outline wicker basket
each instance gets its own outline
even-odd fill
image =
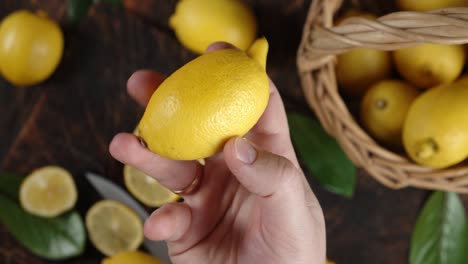
[[[333,19],[335,14],[343,4],[341,0],[314,0],[311,5],[304,28],[302,39],[297,56],[297,63],[304,93],[307,101],[316,114],[325,130],[337,140],[348,156],[357,166],[363,168],[373,177],[386,186],[396,189],[411,186],[424,189],[452,191],[462,193],[468,193],[468,167],[466,163],[444,169],[434,169],[416,164],[403,154],[393,152],[381,146],[362,129],[338,92],[335,71],[336,55],[350,50],[356,47],[370,48],[384,50],[394,50],[423,43],[458,44],[468,43],[468,8],[452,8],[427,12],[396,12],[380,17],[376,21],[356,17],[348,19],[340,26],[332,27]]]

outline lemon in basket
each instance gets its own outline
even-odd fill
[[[87,212],[85,218],[86,227],[88,231],[89,237],[93,245],[102,253],[107,256],[113,256],[121,252],[135,250],[143,243],[143,225],[137,214],[130,208],[116,201],[108,200],[103,200],[94,204]]]
[[[346,95],[354,97],[358,97],[362,96],[371,84],[389,78],[392,70],[392,59],[389,52],[385,51],[363,48],[357,48],[337,56],[336,72],[337,76],[337,81],[340,87],[340,90]],[[355,10],[349,10],[346,14],[335,21],[336,24],[340,24],[344,19],[357,16],[369,19],[375,19],[374,15]]]
[[[467,158],[468,154],[468,109],[467,105],[468,99],[468,82],[464,78],[453,83],[439,86],[428,90],[417,98],[410,108],[403,129],[403,142],[406,150],[410,157],[416,162],[420,164],[436,168],[445,168],[456,164]]]
[[[397,4],[399,8],[403,10],[414,11],[427,11],[431,10],[451,7],[455,7],[468,6],[468,0],[397,0]]]
[[[23,181],[20,187],[20,203],[24,210],[34,215],[45,217],[54,217],[63,213],[73,208],[77,200],[77,191],[75,183],[70,173],[66,170],[57,166],[47,166],[35,170],[28,175]]]
[[[428,88],[436,86],[440,84],[452,82],[459,77],[463,69],[465,62],[465,48],[461,45],[422,44],[414,47],[406,48],[397,50],[393,53],[396,67],[399,73],[407,80],[419,87],[424,88]]]
[[[155,179],[147,175],[135,168],[126,164],[124,167],[124,182],[126,187],[130,192],[135,197],[144,204],[149,207],[159,207],[167,203],[174,202],[180,199],[180,196],[179,196],[163,186]]]
[[[402,145],[402,131],[405,118],[412,103],[419,94],[417,88],[401,80],[384,80],[373,85],[366,93],[362,100],[360,112],[362,122],[364,126],[369,132],[373,136],[381,142],[394,147],[398,147]]]

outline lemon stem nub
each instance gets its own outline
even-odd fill
[[[379,99],[375,102],[375,106],[379,109],[385,109],[387,105],[387,101],[383,99]]]
[[[250,47],[247,52],[248,56],[255,60],[265,69],[266,69],[266,65],[267,57],[269,46],[268,42],[265,37],[263,37],[254,41],[254,42]]]
[[[198,159],[197,161],[203,166],[205,166],[206,162],[205,163],[205,159]]]
[[[438,148],[437,144],[436,143],[433,139],[428,139],[420,145],[419,144],[419,149],[417,150],[416,155],[419,159],[426,159],[430,158],[437,152]]]

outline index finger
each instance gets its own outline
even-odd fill
[[[165,77],[164,75],[155,71],[151,70],[138,70],[130,76],[127,82],[127,90],[130,96],[142,106],[146,106],[149,101],[151,96],[160,84],[164,81]]]

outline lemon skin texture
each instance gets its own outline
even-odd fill
[[[435,168],[445,168],[456,164],[467,158],[468,154],[468,110],[466,102],[468,101],[468,83],[463,80],[440,86],[428,90],[417,98],[413,103],[409,110],[403,129],[403,142],[406,150],[410,157],[416,162],[420,164]]]
[[[414,47],[406,48],[394,51],[393,54],[395,64],[398,71],[402,77],[420,88],[426,88],[426,89],[437,86],[441,84],[449,83],[455,81],[460,75],[464,66],[466,57],[464,47],[460,45],[422,44]]]
[[[402,132],[403,126],[408,110],[413,102],[420,93],[418,89],[404,81],[393,79],[387,79],[379,82],[373,85],[366,93],[361,102],[360,111],[361,122],[370,134],[380,142],[395,148],[400,148],[402,145]]]
[[[63,34],[59,26],[42,12],[36,14],[29,11],[21,10],[12,13],[4,19],[0,25],[0,71],[5,79],[14,85],[19,87],[35,85],[45,80],[51,76],[58,66],[63,54],[64,42]]]
[[[186,64],[166,79],[152,96],[139,125],[139,135],[144,140],[151,151],[165,157],[177,160],[195,160],[207,158],[215,154],[221,150],[225,142],[232,137],[245,135],[256,123],[266,108],[269,98],[269,79],[263,66],[243,51],[234,49],[227,49],[212,52],[201,56]]]
[[[195,53],[202,54],[211,43],[220,41],[227,42],[243,50],[247,50],[256,38],[257,32],[257,23],[256,18],[252,10],[241,1],[235,0],[181,0],[177,5],[175,13],[169,18],[169,24],[174,31],[180,42],[187,48]]]

